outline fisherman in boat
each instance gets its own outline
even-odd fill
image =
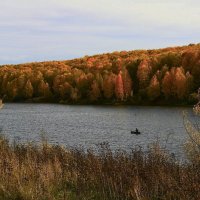
[[[136,134],[137,135],[141,134],[137,128],[136,129],[135,131],[131,131],[131,134]]]
[[[135,134],[137,135],[141,133],[139,131],[136,127],[136,131],[135,129],[134,134]]]

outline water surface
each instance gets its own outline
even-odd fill
[[[3,134],[7,136],[10,140],[14,139],[20,142],[33,141],[37,142],[41,140],[41,133],[44,133],[50,143],[57,144],[61,144],[72,147],[77,146],[92,147],[96,144],[103,142],[108,142],[113,150],[120,148],[121,149],[127,150],[137,145],[143,147],[144,147],[158,140],[162,145],[167,147],[171,151],[180,154],[182,151],[182,145],[185,141],[187,137],[183,124],[182,110],[185,110],[191,113],[191,108],[161,107],[122,106],[73,106],[54,104],[23,104],[7,103],[0,112],[0,124]],[[138,128],[142,134],[137,136],[129,134],[133,129]]]

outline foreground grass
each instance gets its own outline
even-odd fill
[[[110,200],[114,199],[123,200],[129,199],[138,200],[196,200],[200,199],[200,163],[194,162],[180,163],[172,157],[162,152],[157,145],[145,153],[140,149],[136,149],[129,152],[118,151],[113,154],[110,150],[108,144],[101,144],[98,148],[98,152],[94,153],[91,149],[86,152],[80,149],[74,149],[68,150],[60,146],[51,146],[45,142],[38,146],[31,144],[24,145],[20,144],[10,145],[6,139],[2,138],[0,140],[0,199],[19,199],[32,199],[37,200],[50,199],[67,199],[72,200],[76,199],[85,200],[93,199],[102,200]]]

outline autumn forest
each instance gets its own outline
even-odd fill
[[[191,44],[187,46],[152,50],[145,50],[125,51],[109,53],[91,56],[86,56],[82,58],[70,60],[32,63],[13,65],[4,65],[0,67],[0,95],[4,101],[13,102],[57,102],[71,104],[152,104],[159,105],[170,104],[181,105],[192,104],[197,101],[197,90],[200,86],[200,44]]]

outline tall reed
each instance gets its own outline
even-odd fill
[[[133,149],[129,152],[121,151],[111,152],[108,143],[100,144],[96,150],[89,149],[86,151],[82,149],[67,149],[57,145],[55,146],[44,142],[40,145],[30,144],[15,144],[11,145],[4,137],[0,137],[0,199],[10,200],[19,199],[27,200],[32,199],[36,200],[51,199],[87,200],[91,199],[102,200],[155,200],[196,200],[200,199],[200,162],[188,162],[182,163],[178,161],[173,157],[160,149],[158,144],[154,145],[149,151],[144,153],[141,149]]]

